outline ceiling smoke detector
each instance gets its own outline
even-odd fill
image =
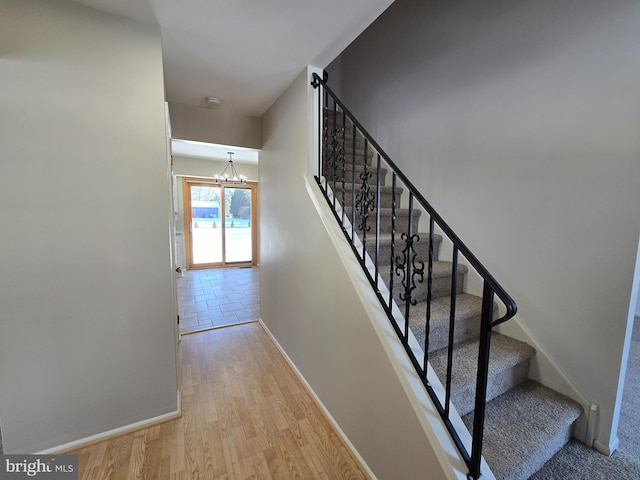
[[[218,107],[222,104],[222,100],[220,98],[213,96],[208,96],[210,97],[206,97],[206,103],[208,108],[213,108]]]

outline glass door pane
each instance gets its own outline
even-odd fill
[[[200,186],[190,185],[191,203],[191,222],[190,229],[192,241],[192,264],[204,264],[223,263],[223,253],[223,207],[221,200],[221,186]]]
[[[251,188],[241,187],[232,187],[224,186],[225,222],[225,227],[224,231],[225,239],[225,263],[248,262],[252,262],[252,229],[254,228],[251,223],[252,217],[252,201]]]

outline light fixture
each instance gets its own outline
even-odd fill
[[[221,175],[214,175],[214,182],[220,184],[246,184],[246,176],[238,174],[233,164],[232,157],[234,154],[234,152],[227,152],[229,155],[229,159],[228,163],[223,171]],[[230,169],[229,173],[226,172]]]
[[[208,108],[213,108],[221,106],[223,100],[218,97],[212,96],[208,96],[210,97],[206,97],[205,101]]]

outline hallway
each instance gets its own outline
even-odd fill
[[[137,478],[155,480],[196,478],[213,480],[232,479],[336,479],[365,480],[369,477],[354,455],[343,442],[300,380],[287,363],[259,323],[254,322],[227,328],[222,328],[183,337],[180,348],[182,375],[182,417],[113,438],[70,452],[79,456],[79,480],[103,478],[122,480]]]
[[[177,278],[178,300],[181,334],[205,330],[220,326],[245,322],[259,319],[259,272],[258,267],[238,267],[236,268],[197,269],[186,271],[183,276]]]

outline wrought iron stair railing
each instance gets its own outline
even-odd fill
[[[327,85],[327,78],[314,74],[312,84],[317,91],[320,137],[317,182],[331,208],[412,363],[469,469],[469,477],[476,479],[480,477],[491,333],[493,328],[513,317],[517,307],[513,300],[449,226],[355,118]],[[479,316],[477,369],[470,452],[451,420],[451,402],[453,375],[453,350],[458,319],[456,300],[462,289],[464,276],[470,267],[482,282],[481,311]],[[447,348],[446,378],[442,379],[444,393],[435,390],[429,368],[429,356],[434,348]],[[438,346],[432,328],[436,300],[439,306],[438,315],[442,316],[442,304],[447,308],[448,333]],[[451,258],[447,263],[439,260],[443,239],[448,239]],[[409,327],[417,316],[424,316],[424,331]],[[423,215],[427,216],[429,228],[426,232],[419,232],[418,225]],[[496,300],[501,301],[503,316],[494,320],[494,311],[498,311]]]

